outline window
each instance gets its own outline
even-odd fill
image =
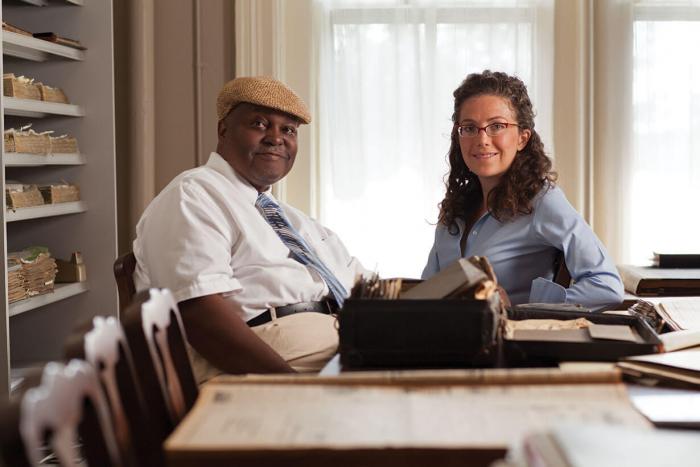
[[[552,4],[544,1],[426,1],[412,0],[383,2],[318,0],[317,6],[322,12],[319,92],[320,138],[320,220],[339,234],[350,250],[370,269],[376,268],[382,276],[419,277],[431,245],[438,212],[437,205],[444,195],[443,178],[448,169],[446,158],[450,140],[453,91],[468,74],[489,68],[518,75],[526,83],[539,114],[536,125],[550,151],[552,75]]]
[[[653,251],[700,251],[700,243],[697,239],[700,226],[700,58],[696,48],[700,41],[700,5],[689,2],[685,5],[677,2],[672,5],[646,1],[635,4],[633,67],[633,155],[628,172],[630,179],[629,205],[631,209],[629,216],[629,242],[626,253],[632,263],[645,264]]]

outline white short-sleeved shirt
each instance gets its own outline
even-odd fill
[[[255,204],[258,191],[244,179],[217,153],[212,153],[206,165],[183,172],[167,185],[146,209],[137,226],[133,250],[137,260],[135,283],[138,290],[150,287],[166,287],[172,290],[177,301],[221,293],[241,304],[244,314],[241,318],[247,321],[269,308],[296,303],[322,300],[330,291],[317,272],[292,258],[289,250],[262,216]],[[300,211],[284,203],[279,203],[291,223],[349,292],[357,274],[366,272],[358,260],[349,254],[337,235]]]

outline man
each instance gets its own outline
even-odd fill
[[[199,382],[219,373],[318,371],[338,349],[335,319],[330,313],[348,294],[356,275],[366,271],[348,252],[335,234],[293,207],[277,202],[270,192],[270,186],[285,177],[294,164],[297,151],[297,132],[299,125],[310,123],[311,116],[302,100],[281,82],[265,77],[236,78],[224,86],[217,99],[218,146],[205,165],[180,174],[153,200],[138,223],[134,251],[138,264],[135,275],[137,288],[166,287],[172,290],[179,304],[192,352],[195,374]]]

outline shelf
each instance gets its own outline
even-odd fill
[[[46,6],[49,4],[49,0],[18,0],[19,2],[34,6]],[[72,5],[83,6],[85,0],[64,0],[64,2]]]
[[[16,116],[38,118],[47,117],[53,115],[59,115],[76,117],[80,117],[84,116],[84,110],[79,105],[48,102],[29,99],[22,99],[11,97],[7,97],[3,96],[4,108],[4,116]]]
[[[4,153],[3,158],[5,167],[28,167],[39,166],[62,165],[84,165],[86,162],[85,155],[77,153],[63,154],[42,155],[23,153]]]
[[[78,282],[76,283],[55,284],[54,292],[36,296],[15,302],[9,305],[9,316],[14,316],[40,307],[52,303],[86,292],[88,288],[87,282]]]
[[[70,202],[21,208],[14,211],[7,209],[5,214],[6,222],[10,222],[63,215],[85,212],[87,209],[85,201],[77,201],[75,202]]]
[[[15,57],[33,61],[42,62],[54,57],[60,57],[80,61],[84,60],[84,51],[63,45],[13,32],[7,31],[2,31],[3,49],[3,55]]]

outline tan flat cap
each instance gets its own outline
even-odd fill
[[[311,115],[306,105],[297,94],[281,82],[269,77],[242,77],[236,78],[226,83],[220,92],[217,99],[217,115],[219,121],[226,117],[231,110],[238,104],[244,102],[264,106],[290,114],[307,124],[311,122]]]

